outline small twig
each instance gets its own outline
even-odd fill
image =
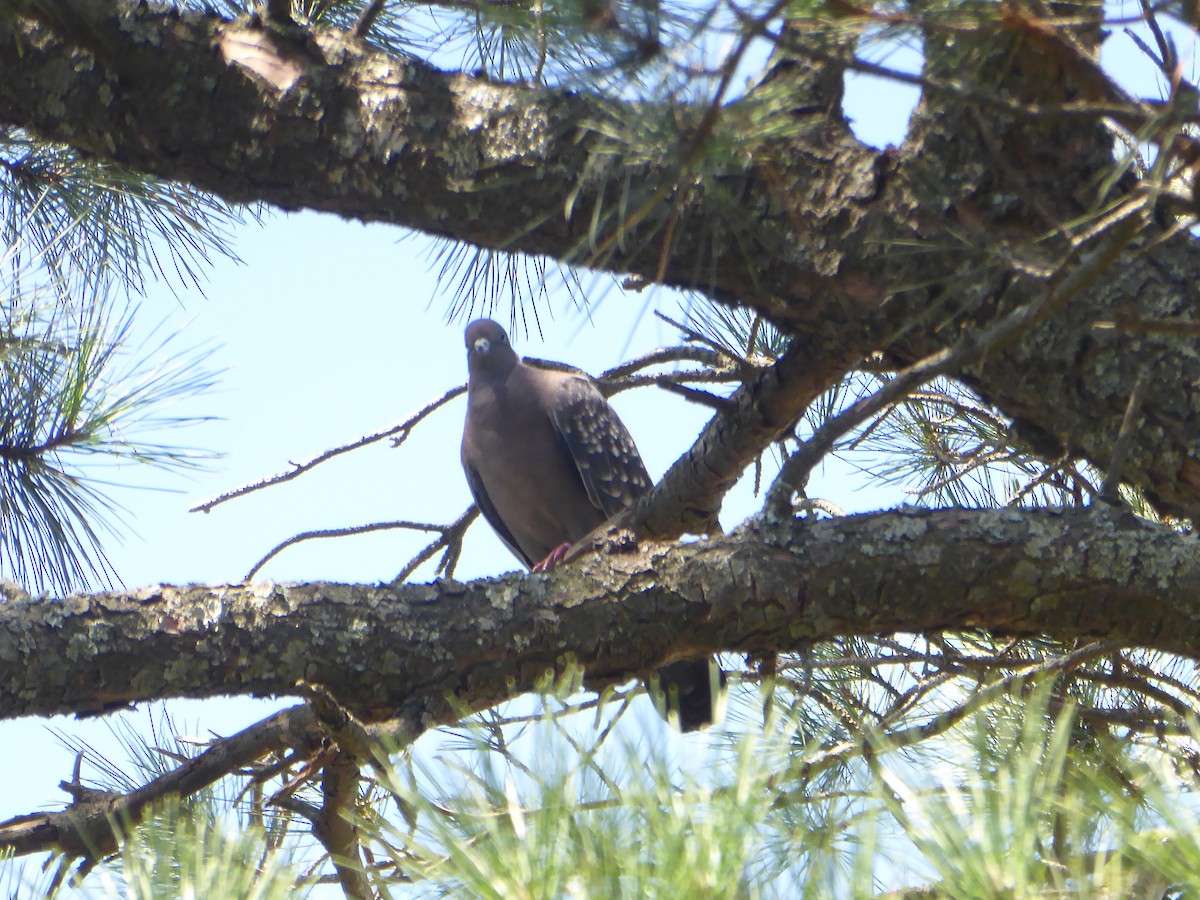
[[[634,699],[644,694],[644,687],[639,683],[627,690],[609,690],[590,696],[588,699],[561,701],[553,714],[555,719],[561,716],[568,717],[584,711],[597,712],[609,704],[620,702],[622,711]],[[546,714],[543,710],[521,715],[497,715],[498,723],[504,727],[542,723],[546,720]],[[446,733],[461,734],[453,729],[447,728]]]
[[[1130,673],[1109,673],[1086,670],[1079,675],[1090,682],[1111,689],[1129,690],[1139,695],[1139,700],[1146,698],[1155,701],[1185,722],[1196,720],[1194,700],[1177,697],[1151,681]],[[1162,677],[1156,673],[1153,677]]]
[[[806,497],[799,500],[795,505],[795,513],[801,513],[811,511],[823,512],[832,517],[841,517],[846,515],[845,510],[832,502],[821,498],[810,498]]]
[[[1126,333],[1165,334],[1174,334],[1191,337],[1200,334],[1200,323],[1194,319],[1185,319],[1181,317],[1171,317],[1159,319],[1144,319],[1118,316],[1111,320],[1098,320],[1093,322],[1091,326],[1093,330],[1114,330]]]
[[[644,539],[673,540],[685,533],[702,534],[719,533],[718,513],[721,500],[763,450],[791,435],[798,417],[834,382],[855,366],[866,351],[865,340],[843,343],[815,355],[806,339],[794,339],[777,359],[735,389],[681,457],[675,461],[650,492],[578,544],[567,554],[568,561],[592,548],[596,537],[609,531],[627,529]]]
[[[264,565],[286,548],[308,540],[350,536],[386,530],[401,529],[431,532],[443,532],[447,526],[428,523],[420,523],[408,521],[392,521],[340,528],[313,530],[297,534],[279,543],[260,559],[243,577],[243,581],[250,581]]]
[[[753,358],[755,354],[755,348],[761,329],[764,320],[761,314],[754,316],[747,339],[745,354],[746,358]]]
[[[442,533],[411,559],[393,580],[394,585],[403,582],[421,565],[441,549],[445,548],[445,553],[434,574],[452,578],[462,547],[462,541],[466,530],[479,514],[478,506],[472,505],[451,524],[437,529]]]
[[[900,723],[909,712],[915,709],[923,698],[961,677],[957,674],[949,671],[939,673],[930,677],[921,678],[910,688],[894,698],[890,708],[880,715],[880,726],[887,726]]]
[[[741,384],[744,380],[729,369],[704,369],[629,375],[611,380],[599,382],[598,386],[604,397],[611,397],[628,390],[651,386],[656,386],[668,390],[691,383],[706,384]]]
[[[1009,421],[984,405],[966,399],[962,396],[957,397],[942,391],[925,391],[917,390],[910,395],[910,399],[936,405],[949,407],[954,413],[959,413],[985,421],[998,431],[1003,431],[1009,427]]]
[[[1038,487],[1049,482],[1056,474],[1065,470],[1064,468],[1071,458],[1067,454],[1045,468],[1034,478],[1029,481],[1006,502],[1004,506],[1015,507],[1027,496],[1031,495]]]
[[[321,726],[340,753],[349,755],[358,765],[372,767],[382,779],[390,776],[390,754],[401,747],[407,746],[422,734],[423,727],[419,720],[410,715],[403,715],[376,722],[364,723],[342,705],[332,693],[322,685],[301,681],[296,684],[297,692],[304,696]]]
[[[659,319],[677,329],[683,335],[686,340],[702,344],[710,348],[722,357],[729,360],[739,367],[750,364],[748,359],[733,352],[728,348],[709,338],[693,328],[668,316],[664,313],[656,310],[653,314]]]
[[[237,808],[248,794],[252,795],[252,802],[257,815],[262,815],[263,799],[262,793],[264,784],[274,778],[288,773],[291,768],[308,757],[309,752],[301,753],[293,753],[278,757],[273,763],[251,763],[237,770],[237,774],[246,777],[246,783],[229,804],[230,808]]]
[[[306,757],[298,772],[293,775],[273,794],[265,800],[265,805],[282,808],[298,813],[306,818],[311,818],[304,810],[305,806],[311,811],[317,808],[300,801],[295,801],[305,805],[296,809],[290,802],[296,793],[314,781],[325,761],[337,750],[328,742],[327,731],[318,720],[316,724],[321,731],[321,737],[313,752]],[[315,712],[309,703],[309,710],[316,716]]]
[[[533,85],[540,85],[543,80],[544,69],[547,59],[547,33],[544,20],[543,0],[533,0],[532,8],[535,24],[535,41],[537,49],[537,60],[532,81]]]
[[[1148,168],[1140,147],[1137,136],[1115,121],[1106,117],[1101,119],[1100,124],[1114,139],[1124,147],[1128,160],[1132,163],[1135,173],[1139,179],[1145,178]]]
[[[1173,80],[1176,76],[1177,56],[1173,45],[1164,34],[1157,21],[1156,13],[1147,0],[1140,0],[1145,22],[1155,40],[1159,50],[1159,56],[1155,57],[1144,45],[1135,33],[1128,26],[1124,30],[1159,67],[1169,80]]]
[[[1195,715],[1194,709],[1200,706],[1200,691],[1186,682],[1165,672],[1158,672],[1130,658],[1121,658],[1129,674],[1141,676],[1141,680],[1147,683],[1161,682],[1176,691],[1184,695],[1185,699],[1192,711],[1191,715]],[[1121,673],[1114,671],[1113,677],[1122,677]]]
[[[965,455],[956,460],[944,460],[943,465],[952,467],[953,471],[943,477],[924,486],[907,491],[912,496],[922,498],[948,489],[953,485],[959,484],[980,469],[1020,460],[1020,455],[1010,450],[993,449],[987,453],[980,452],[973,456]],[[970,486],[963,489],[970,491]],[[977,450],[982,451],[982,446]]]
[[[392,446],[399,446],[417,424],[433,412],[465,392],[467,386],[461,385],[447,392],[398,423],[380,431],[365,435],[351,442],[328,450],[301,463],[295,463],[286,471],[232,490],[205,501],[188,510],[192,512],[209,512],[218,505],[238,497],[290,480],[335,457],[383,439],[396,436]]]
[[[721,410],[726,408],[728,404],[727,399],[714,394],[684,385],[667,381],[663,381],[658,385],[668,392],[677,394],[690,402],[715,410]]]
[[[245,573],[244,580],[250,580],[273,558],[288,547],[309,540],[349,536],[393,529],[407,529],[440,533],[439,537],[424,548],[401,570],[396,580],[405,580],[422,564],[442,549],[446,551],[437,570],[438,574],[452,575],[460,554],[463,533],[478,513],[473,506],[450,525],[397,521],[308,531],[292,536],[273,547]],[[723,356],[696,347],[676,347],[659,349],[608,371],[598,383],[606,396],[651,383],[668,388],[677,380],[721,382],[735,380],[729,373],[703,371],[668,373],[639,376],[631,374],[641,369],[669,362],[692,360],[708,365],[719,364]],[[228,492],[195,507],[192,511],[207,511],[227,500],[289,480],[334,457],[389,437],[393,438],[393,448],[404,442],[417,424],[433,412],[464,392],[466,386],[458,386],[394,425],[324,452],[282,473]],[[708,406],[718,406],[722,399],[683,387],[680,391],[690,399]],[[530,360],[531,364],[550,367],[544,361]]]
[[[849,451],[857,450],[873,436],[875,432],[881,429],[888,418],[900,409],[901,403],[890,405],[878,415],[878,416],[847,444],[843,448]],[[830,423],[831,419],[814,432],[814,436]],[[870,394],[860,397],[856,403],[861,402]],[[886,384],[887,380],[880,379]]]
[[[652,366],[680,362],[694,362],[704,366],[708,369],[722,369],[726,367],[723,362],[731,358],[726,350],[707,350],[700,347],[688,346],[676,346],[656,349],[635,359],[624,362],[607,370],[596,379],[601,382],[614,382],[641,370]],[[745,364],[745,360],[738,360],[735,356],[734,360],[740,365]]]
[[[1075,460],[1071,460],[1063,469],[1063,473],[1069,476],[1072,482],[1083,488],[1084,492],[1090,497],[1095,497],[1099,495],[1099,490],[1084,474],[1079,471],[1077,464]]]
[[[358,40],[364,40],[385,5],[386,0],[372,0],[369,4],[364,8],[352,32],[353,37]]]
[[[529,10],[531,6],[531,0],[429,0],[428,7],[436,6],[453,10],[479,13],[484,6],[488,9]]]
[[[826,659],[807,659],[801,662],[784,662],[778,665],[777,672],[782,673],[801,667],[824,670],[857,667],[910,666],[914,664],[928,661],[930,655],[914,650],[896,653],[869,655],[843,656]]]
[[[1116,441],[1112,448],[1110,459],[1100,490],[1100,499],[1118,503],[1122,469],[1136,429],[1136,421],[1140,413],[1149,385],[1149,366],[1142,367],[1129,398]]]
[[[1147,58],[1151,60],[1160,71],[1164,69],[1164,65],[1163,58],[1155,54],[1154,52],[1140,36],[1129,27],[1124,27],[1123,32]]]

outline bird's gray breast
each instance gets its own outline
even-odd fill
[[[571,455],[562,442],[550,414],[558,386],[555,379],[527,378],[528,369],[519,366],[504,383],[474,385],[468,396],[468,424],[464,432],[463,461],[477,472],[491,503],[525,556],[537,563],[559,545],[581,539],[605,519],[603,512],[591,502]]]

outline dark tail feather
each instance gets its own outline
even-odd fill
[[[681,731],[688,732],[697,730],[713,723],[718,703],[726,681],[725,673],[720,669],[715,659],[679,661],[660,668],[656,673],[660,695],[655,698],[660,713],[670,721],[671,713],[676,713]]]

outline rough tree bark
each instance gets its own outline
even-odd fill
[[[752,653],[787,652],[836,635],[983,628],[998,634],[1101,638],[1187,655],[1200,646],[1200,540],[1102,506],[1073,512],[955,510],[892,512],[815,522],[757,522],[727,538],[675,545],[652,544],[593,555],[548,575],[409,585],[284,584],[163,586],[67,599],[12,597],[0,607],[0,717],[96,711],[162,697],[208,697],[234,693],[294,695],[302,684],[318,685],[363,721],[400,718],[429,728],[459,718],[463,707],[483,708],[534,686],[548,672],[579,663],[594,688],[650,671],[669,659],[733,648]]]
[[[722,302],[752,306],[799,340],[815,371],[843,371],[869,350],[908,362],[952,342],[963,328],[1025,298],[1043,285],[1030,271],[1055,267],[1063,244],[1038,239],[1097,205],[1095,186],[1111,169],[1111,142],[1097,123],[1116,108],[1135,126],[1155,113],[1121,95],[1074,43],[1013,31],[1005,46],[978,51],[996,64],[954,68],[965,39],[941,59],[935,33],[926,38],[930,78],[954,71],[956,90],[928,91],[901,148],[878,151],[861,144],[839,117],[816,116],[798,136],[764,142],[716,171],[698,172],[669,152],[619,167],[628,210],[645,201],[644,216],[620,220],[612,185],[622,146],[609,135],[631,122],[680,115],[677,107],[629,106],[579,92],[495,84],[435,68],[416,59],[389,57],[343,35],[84,0],[15,0],[0,11],[0,120],[159,176],[187,181],[232,201],[259,201],[411,227],[479,245],[541,254],[702,291]],[[1097,322],[1188,318],[1190,277],[1200,268],[1200,247],[1186,234],[1148,249],[1150,232],[1124,252],[1111,277],[1017,345],[962,373],[988,399],[1019,420],[1046,453],[1066,448],[1107,466],[1126,402],[1143,370],[1150,382],[1140,427],[1121,472],[1168,511],[1191,516],[1200,506],[1200,395],[1178,387],[1200,380],[1200,358],[1178,334],[1095,329]],[[599,209],[601,237],[620,230],[623,238],[589,252],[589,222]],[[740,103],[731,103],[722,116],[736,130]],[[730,197],[744,214],[730,220]]]

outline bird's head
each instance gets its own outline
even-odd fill
[[[518,358],[511,346],[505,330],[495,321],[488,319],[479,319],[470,323],[465,330],[465,341],[468,352],[468,368],[470,373],[495,372],[506,372],[517,363]]]

